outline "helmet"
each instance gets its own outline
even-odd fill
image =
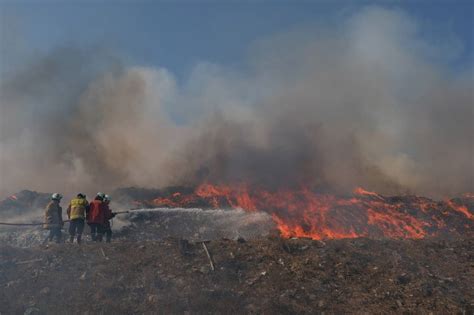
[[[60,201],[61,200],[63,196],[62,195],[58,193],[54,193],[53,195],[52,193],[51,199],[54,200]]]
[[[98,192],[97,195],[97,197],[101,198],[103,200],[105,198],[105,194],[101,192]]]
[[[104,201],[109,201],[110,202],[111,201],[111,197],[110,196],[106,194],[104,197]]]
[[[82,193],[78,193],[77,196],[79,198],[86,198],[86,195]]]

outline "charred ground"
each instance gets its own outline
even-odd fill
[[[216,268],[213,272],[201,243],[188,243],[174,239],[138,243],[122,242],[113,244],[57,245],[24,249],[1,246],[0,311],[6,314],[90,314],[223,313],[306,314],[323,313],[330,314],[353,313],[417,313],[472,314],[474,305],[474,243],[472,239],[441,240],[372,240],[366,239],[319,241],[298,239],[282,240],[276,236],[246,241],[218,240],[207,243]]]

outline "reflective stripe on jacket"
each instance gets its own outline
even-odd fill
[[[75,198],[71,200],[71,201],[67,211],[68,215],[71,220],[76,219],[84,219],[85,217],[86,211],[89,205],[88,201],[84,198]]]

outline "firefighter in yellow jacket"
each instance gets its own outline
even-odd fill
[[[61,230],[63,225],[62,212],[62,207],[60,206],[60,202],[62,198],[62,195],[58,193],[54,193],[51,197],[51,200],[46,207],[45,212],[44,223],[43,227],[50,231],[48,238],[44,241],[52,241],[55,237],[57,243],[61,243],[62,234]]]
[[[77,243],[80,244],[82,235],[84,228],[86,215],[89,210],[89,203],[87,200],[85,194],[79,193],[75,198],[71,200],[69,205],[67,209],[68,218],[70,219],[69,231],[70,237],[70,241],[72,244],[77,233]]]

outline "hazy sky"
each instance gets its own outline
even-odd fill
[[[338,26],[346,18],[361,7],[373,4],[380,5],[390,9],[399,9],[410,15],[418,21],[423,36],[437,44],[445,42],[449,45],[456,44],[455,55],[448,61],[453,69],[472,67],[473,53],[473,27],[474,1],[420,0],[414,1],[132,1],[12,1],[0,0],[2,34],[0,44],[11,46],[9,55],[3,55],[2,67],[7,70],[16,63],[21,63],[32,55],[46,53],[59,46],[70,45],[101,45],[118,53],[132,64],[166,67],[181,79],[187,75],[196,63],[206,61],[238,67],[245,58],[253,43],[262,38],[297,28],[311,27],[320,24]]]
[[[440,197],[474,191],[474,148],[473,39],[474,1],[199,1],[0,1],[0,195],[26,188],[54,192],[61,186],[65,192],[109,190],[126,186],[159,187],[178,184],[197,184],[205,180],[225,183],[246,182],[264,186],[303,185],[322,190],[347,193],[357,186],[387,194],[412,193]]]

